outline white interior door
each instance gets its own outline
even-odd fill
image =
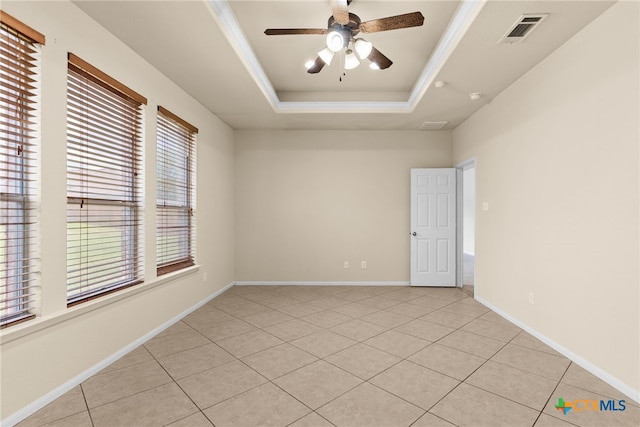
[[[410,282],[412,286],[456,286],[456,171],[453,167],[445,169],[411,169],[411,273]]]

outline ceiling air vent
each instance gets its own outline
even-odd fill
[[[514,23],[506,33],[497,43],[518,43],[523,41],[549,14],[524,14]]]
[[[421,130],[439,130],[441,129],[448,124],[448,121],[432,121],[434,122],[429,121],[425,121],[419,128]]]

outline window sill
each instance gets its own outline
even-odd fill
[[[194,266],[160,276],[150,282],[145,282],[139,285],[124,289],[120,291],[71,307],[64,311],[47,316],[37,317],[35,319],[7,328],[0,330],[0,341],[3,345],[30,335],[59,324],[65,322],[139,294],[145,293],[165,284],[175,280],[199,272],[200,265],[194,265]]]

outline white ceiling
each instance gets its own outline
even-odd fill
[[[340,80],[339,61],[335,60],[318,74],[308,74],[303,66],[324,46],[324,37],[317,35],[265,36],[265,28],[326,28],[331,9],[328,0],[132,1],[101,1],[75,0],[77,5],[234,129],[418,129],[424,121],[448,121],[447,129],[454,128],[534,66],[615,2],[611,1],[497,1],[491,0],[397,1],[353,0],[348,9],[365,21],[419,10],[425,17],[424,26],[365,35],[368,40],[395,63],[388,69],[375,71],[363,63]],[[496,43],[523,13],[549,13],[549,17],[520,44],[500,44]],[[470,101],[469,93],[483,93],[478,101]],[[441,89],[432,85],[437,79],[447,82]]]

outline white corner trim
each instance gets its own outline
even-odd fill
[[[630,397],[640,404],[640,391],[633,388],[622,381],[563,346],[522,322],[506,313],[480,297],[475,296],[475,300],[481,303],[507,320],[524,330],[569,359],[622,393]]]
[[[229,4],[226,0],[208,0],[207,2],[214,18],[230,44],[249,73],[265,96],[273,108],[279,101],[274,88],[260,64],[240,27],[238,22]]]
[[[409,286],[409,281],[236,281],[235,284],[239,286]]]
[[[227,0],[206,0],[209,8],[214,18],[233,49],[276,113],[411,113],[415,108],[427,90],[471,26],[488,0],[463,0],[458,8],[417,80],[409,97],[406,102],[388,102],[384,101],[372,102],[284,102],[280,101],[273,86],[254,53],[235,16]]]
[[[465,35],[485,5],[488,0],[463,0],[454,15],[425,66],[414,87],[409,97],[408,102],[412,107],[413,110],[446,63],[451,55]]]
[[[458,163],[454,166],[456,168],[465,170],[474,167],[475,169],[477,162],[477,156],[472,157]]]
[[[297,101],[290,101],[284,102],[278,101],[274,109],[279,113],[408,113],[412,112],[415,106],[408,102],[394,101],[376,101],[358,102],[336,101],[311,101],[307,102]]]
[[[95,365],[86,370],[20,410],[0,421],[0,425],[5,426],[13,426],[26,418],[61,396],[106,367],[116,361],[183,318],[233,286],[233,281],[208,297],[192,306],[134,341],[123,348],[107,357]]]

